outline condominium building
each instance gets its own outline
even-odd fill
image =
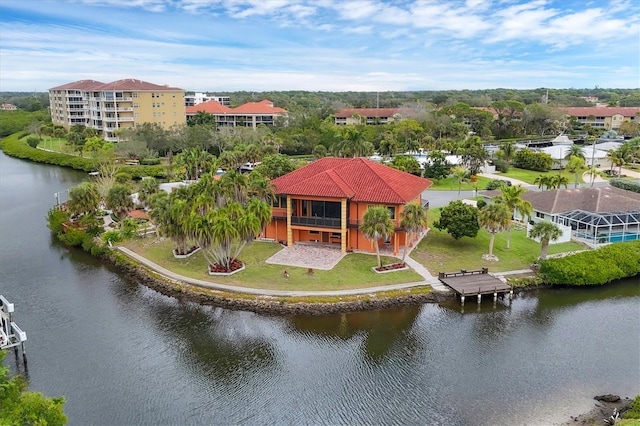
[[[235,108],[230,108],[221,104],[215,100],[211,100],[197,105],[186,108],[186,117],[196,116],[200,112],[211,114],[216,117],[216,124],[220,127],[235,127],[239,126],[256,128],[259,125],[273,126],[278,118],[284,119],[286,125],[286,119],[288,115],[288,111],[282,108],[275,107],[272,101],[266,100],[246,103]]]
[[[398,120],[399,118],[400,108],[352,108],[348,109],[342,109],[334,115],[335,125],[352,125],[356,124],[375,125],[381,125],[390,123]]]
[[[121,130],[134,127],[143,123],[156,123],[165,129],[185,123],[185,110],[184,89],[155,84],[134,79],[124,79],[108,83],[104,83],[92,80],[83,80],[66,84],[49,89],[51,117],[53,123],[68,129],[75,125],[81,125],[97,130],[100,136],[109,141],[117,141],[122,139]]]
[[[608,130],[617,130],[625,121],[636,122],[640,120],[640,107],[565,107],[560,109],[568,115],[576,118],[579,123],[584,124],[589,124],[591,127]]]
[[[206,102],[213,100],[219,103],[224,106],[230,106],[230,96],[221,96],[204,93],[200,92],[196,92],[192,95],[185,95],[185,107],[190,107]]]

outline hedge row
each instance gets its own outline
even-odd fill
[[[540,274],[545,284],[560,285],[601,285],[619,279],[640,275],[640,241],[631,242],[611,244],[592,251],[587,251],[561,258],[548,259],[541,262]]]
[[[611,179],[610,181],[610,185],[619,188],[627,190],[638,193],[640,193],[640,182],[636,181],[632,181],[620,179]]]
[[[25,141],[20,139],[27,134],[24,132],[19,132],[0,140],[0,148],[8,155],[19,158],[26,159],[36,162],[67,167],[88,172],[96,169],[97,165],[96,160],[79,157],[61,153],[46,151],[29,146]],[[137,179],[147,176],[162,178],[166,177],[166,167],[160,165],[146,166],[133,166],[123,165],[120,170],[132,176],[132,178]]]

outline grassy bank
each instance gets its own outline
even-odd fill
[[[24,139],[25,134],[21,132],[15,133],[1,140],[0,141],[0,149],[8,155],[19,158],[30,160],[35,162],[72,168],[77,170],[90,171],[95,170],[97,166],[97,160],[56,152],[52,152],[30,147],[26,143]],[[129,166],[123,165],[120,170],[130,175],[134,178],[139,179],[146,176],[151,176],[161,178],[166,176],[166,166]]]
[[[319,290],[338,290],[369,287],[401,283],[423,281],[422,277],[412,270],[382,274],[376,274],[370,269],[376,265],[375,255],[357,253],[347,254],[331,271],[315,270],[310,275],[307,268],[268,264],[264,262],[283,247],[276,243],[256,242],[246,247],[239,257],[246,265],[246,269],[229,277],[217,276],[209,276],[207,272],[207,263],[200,251],[187,259],[175,259],[171,251],[175,245],[168,239],[156,243],[154,238],[130,241],[125,246],[163,267],[184,276],[207,281],[261,289],[300,290],[310,291]],[[394,263],[399,259],[383,257],[383,264]],[[289,277],[285,278],[283,274],[284,270],[288,271]]]
[[[573,187],[575,180],[575,173],[571,173],[566,169],[560,171],[554,170],[543,172],[510,167],[508,172],[504,173],[501,173],[501,176],[508,177],[526,182],[534,186],[535,179],[542,175],[545,176],[550,176],[559,174],[567,178],[569,182],[569,187]],[[582,176],[583,172],[580,172],[578,178],[578,183],[584,183]]]
[[[466,237],[456,240],[448,234],[433,227],[433,222],[440,218],[440,209],[430,209],[429,214],[429,225],[431,229],[428,234],[411,254],[411,257],[423,265],[434,275],[440,272],[450,272],[462,269],[477,269],[483,267],[488,267],[490,272],[499,272],[512,270],[527,269],[536,260],[540,253],[540,244],[526,237],[526,230],[523,225],[518,229],[514,226],[511,231],[510,249],[506,249],[506,232],[498,233],[495,238],[494,253],[500,260],[496,262],[488,262],[482,259],[482,255],[488,252],[490,236],[486,231],[481,229],[475,239]],[[587,247],[581,244],[572,242],[549,245],[549,254],[553,254],[586,249]]]

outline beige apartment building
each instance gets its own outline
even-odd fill
[[[575,117],[579,123],[588,124],[595,128],[610,130],[617,130],[625,121],[636,122],[640,119],[640,107],[564,107],[559,109],[563,111],[568,115]]]
[[[66,84],[49,89],[51,117],[53,123],[68,129],[75,125],[82,125],[96,130],[105,140],[115,142],[122,139],[122,130],[144,123],[156,123],[165,129],[186,123],[185,110],[185,93],[183,89],[155,84],[135,79],[124,79],[105,84],[94,80],[83,80]]]

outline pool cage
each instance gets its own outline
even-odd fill
[[[593,213],[580,210],[574,210],[569,212],[559,214],[556,219],[557,222],[565,225],[571,227],[574,238],[585,242],[590,245],[598,245],[618,242],[622,242],[640,240],[640,210],[635,210],[624,212]]]

